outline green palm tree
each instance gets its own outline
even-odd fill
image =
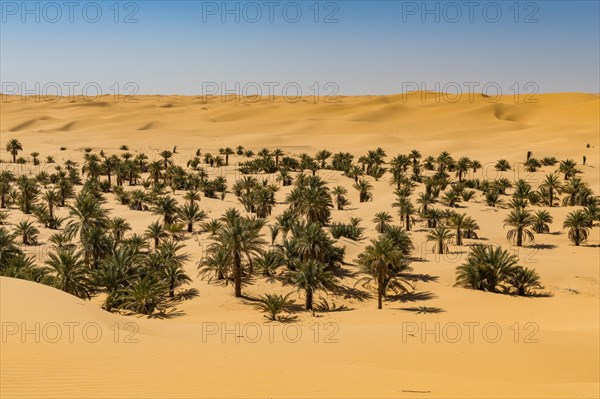
[[[24,254],[15,242],[15,234],[10,232],[4,227],[0,225],[0,271],[7,267],[14,258],[18,256]]]
[[[539,274],[534,270],[515,265],[510,271],[506,279],[507,284],[516,291],[517,295],[522,296],[531,295],[533,289],[540,289],[544,287],[541,284]]]
[[[200,260],[197,264],[198,270],[198,275],[203,278],[208,278],[209,282],[213,278],[220,280],[224,280],[230,274],[231,266],[231,262],[229,252],[228,254],[223,246],[211,246],[208,250],[208,255]]]
[[[512,254],[500,247],[477,245],[472,248],[467,258],[465,263],[457,267],[456,272],[456,284],[464,287],[491,292],[497,292],[509,277],[518,260],[517,256]]]
[[[426,237],[427,242],[435,242],[434,250],[437,250],[437,253],[443,254],[448,252],[448,243],[454,235],[449,229],[444,226],[439,226],[430,230]]]
[[[359,202],[364,202],[371,201],[373,197],[372,193],[373,187],[367,180],[363,179],[360,180],[354,183],[353,188],[359,191]]]
[[[197,204],[192,202],[184,204],[178,211],[178,215],[181,221],[187,224],[187,231],[191,233],[193,230],[193,224],[201,222],[207,218],[207,214],[199,208]]]
[[[189,284],[192,280],[186,273],[181,263],[177,262],[169,261],[171,262],[166,262],[162,270],[162,275],[168,286],[169,298],[174,298],[175,294],[175,289],[185,284]]]
[[[341,186],[337,185],[339,186],[334,187],[332,191],[332,194],[334,198],[334,201],[337,207],[337,210],[343,210],[344,206],[346,206],[350,204],[350,203],[346,196],[348,192],[348,191],[345,187]]]
[[[577,246],[586,241],[588,237],[590,228],[592,227],[592,222],[589,218],[588,214],[582,210],[576,210],[568,214],[563,224],[563,228],[568,228],[569,230],[568,236],[571,241]]]
[[[473,231],[479,229],[477,224],[474,219],[464,213],[462,214],[457,213],[453,213],[448,222],[448,227],[455,229],[456,245],[460,246],[462,245],[463,233],[464,230]]]
[[[156,200],[154,205],[151,210],[155,214],[159,215],[163,217],[163,225],[170,225],[175,223],[176,219],[179,209],[177,202],[173,197],[166,196],[164,197],[160,197]]]
[[[13,138],[8,141],[6,145],[6,151],[10,153],[12,157],[12,162],[15,163],[16,161],[16,157],[20,151],[23,151],[23,147],[21,143],[20,143],[18,139]]]
[[[74,203],[68,205],[69,213],[71,219],[65,229],[65,230],[72,238],[79,233],[80,239],[82,242],[86,235],[91,228],[95,226],[105,229],[108,223],[108,211],[102,207],[99,201],[93,196],[82,192],[76,196]]]
[[[534,220],[532,225],[535,232],[540,234],[543,233],[548,233],[550,232],[549,228],[549,224],[553,223],[553,218],[549,212],[545,210],[539,210],[533,215]]]
[[[146,274],[134,280],[123,296],[122,301],[122,307],[129,310],[142,314],[149,315],[154,315],[157,311],[163,314],[167,307],[166,299],[167,285],[164,281],[152,274]]]
[[[545,189],[548,193],[548,206],[553,207],[554,205],[554,198],[555,198],[554,194],[561,194],[563,189],[562,185],[560,182],[559,177],[555,174],[548,174],[543,182],[540,186],[540,189]]]
[[[163,169],[168,169],[170,163],[172,162],[171,159],[173,157],[173,153],[171,151],[167,150],[164,150],[159,153],[159,155],[162,159],[163,157]]]
[[[114,248],[123,240],[125,233],[131,230],[131,225],[127,221],[127,220],[121,217],[115,217],[111,219],[108,224],[108,227],[111,231],[114,242]]]
[[[115,307],[120,305],[126,290],[130,285],[135,276],[136,270],[139,264],[140,256],[128,249],[124,248],[119,248],[108,257],[102,261],[100,267],[92,272],[92,280],[95,287],[99,288],[100,292],[107,293],[103,307],[110,312]]]
[[[402,278],[402,274],[411,270],[406,259],[402,253],[388,237],[383,236],[375,240],[371,240],[371,245],[367,246],[364,252],[359,255],[357,260],[362,272],[370,276],[362,280],[367,287],[372,280],[376,280],[378,301],[378,309],[382,309],[382,304],[387,291],[391,290],[397,293],[408,291],[407,286],[413,288],[407,280]]]
[[[59,205],[61,200],[59,193],[55,190],[52,189],[45,192],[42,197],[43,201],[44,201],[48,208],[50,220],[54,218],[54,207]]]
[[[228,147],[226,147],[223,152],[223,153],[225,156],[225,166],[228,166],[229,164],[229,156],[235,154],[234,150],[232,148]]]
[[[264,225],[264,220],[242,217],[237,210],[230,208],[225,214],[222,219],[224,223],[221,229],[217,232],[216,241],[210,246],[217,247],[222,247],[232,261],[235,296],[242,297],[242,260],[244,256],[250,261],[252,257],[260,253],[266,242],[261,236],[260,231]]]
[[[372,221],[372,222],[376,224],[375,230],[379,233],[381,234],[386,232],[389,228],[392,221],[392,216],[387,212],[382,211],[384,212],[379,212],[375,214],[375,216]]]
[[[511,170],[511,166],[509,162],[508,161],[504,159],[499,159],[495,165],[495,169],[499,171],[506,171]]]
[[[410,231],[412,217],[415,213],[414,207],[408,197],[400,197],[396,202],[391,205],[398,208],[398,212],[400,219],[404,221],[405,227],[407,231]]]
[[[21,209],[25,214],[30,214],[34,203],[39,193],[38,183],[34,178],[30,178],[22,174],[16,181],[18,187],[20,192],[19,200]]]
[[[316,160],[322,163],[321,164],[320,166],[322,170],[323,168],[324,170],[327,159],[333,154],[330,151],[326,150],[320,150],[315,156],[315,160]]]
[[[50,269],[52,273],[52,285],[55,287],[80,298],[89,299],[91,294],[92,286],[88,271],[89,270],[81,259],[80,254],[72,251],[64,250],[59,250],[58,252],[48,254],[49,258],[45,263]]]
[[[168,234],[165,230],[163,225],[157,220],[149,225],[146,229],[144,234],[147,239],[154,241],[154,246],[156,249],[159,245],[161,240],[167,238]]]
[[[283,312],[291,313],[294,302],[289,299],[290,293],[286,295],[274,294],[265,294],[258,298],[258,303],[257,301],[256,307],[263,312],[267,314],[266,317],[271,321],[275,321],[280,319],[279,314]]]
[[[408,257],[414,249],[414,245],[407,231],[403,229],[399,226],[391,225],[384,234],[384,236],[390,239],[393,243],[396,248],[406,257]]]
[[[577,164],[574,160],[570,159],[565,160],[561,161],[558,169],[559,172],[564,174],[564,180],[567,180],[573,177],[578,173],[582,172],[576,168]]]
[[[11,192],[12,184],[16,179],[13,173],[7,170],[0,171],[0,208],[6,208],[6,196]]]
[[[19,235],[22,239],[22,243],[25,245],[37,245],[37,238],[39,234],[39,231],[31,221],[27,220],[21,220],[16,226],[15,233]]]
[[[313,297],[315,293],[320,290],[327,291],[335,288],[335,278],[332,272],[326,270],[325,265],[313,259],[304,262],[300,262],[296,270],[288,272],[287,277],[288,283],[293,285],[300,291],[305,291],[305,309],[313,311]]]
[[[517,208],[512,210],[508,216],[504,220],[504,227],[509,226],[514,228],[507,232],[507,239],[515,242],[517,246],[521,247],[525,240],[534,241],[534,232],[530,229],[534,223],[534,218],[531,213],[523,208]]]

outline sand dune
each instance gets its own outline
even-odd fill
[[[201,256],[205,236],[188,237],[184,242],[190,260],[185,266],[201,296],[177,306],[182,315],[163,320],[111,314],[100,309],[100,300],[83,301],[55,289],[20,280],[0,278],[0,314],[3,326],[0,359],[0,397],[41,397],[331,397],[348,398],[371,397],[407,398],[472,397],[599,397],[600,362],[600,231],[595,227],[586,246],[571,246],[561,224],[571,208],[550,208],[554,221],[550,234],[536,236],[536,243],[517,252],[525,266],[535,268],[551,298],[512,297],[454,287],[456,266],[463,260],[467,249],[456,249],[455,257],[440,258],[433,254],[420,224],[411,234],[417,247],[414,272],[435,277],[434,281],[418,281],[415,295],[387,303],[382,311],[375,310],[375,300],[327,296],[328,301],[348,307],[348,311],[298,315],[298,321],[289,324],[269,323],[250,304],[234,298],[231,287],[216,286],[196,278],[196,262]],[[580,165],[584,155],[588,158],[581,177],[600,193],[600,96],[577,93],[536,95],[537,103],[524,103],[508,96],[494,102],[480,95],[455,102],[435,101],[435,93],[409,95],[341,97],[339,103],[313,103],[309,97],[297,103],[264,99],[252,104],[213,97],[139,96],[136,103],[114,103],[109,96],[96,103],[69,102],[41,103],[10,96],[0,109],[0,146],[13,137],[22,141],[26,155],[34,151],[55,157],[58,162],[70,159],[81,161],[86,147],[118,154],[120,145],[127,144],[132,153],[144,151],[153,161],[161,150],[178,146],[175,162],[184,165],[199,147],[205,152],[242,145],[254,150],[279,147],[290,154],[312,153],[324,148],[361,155],[379,146],[386,150],[389,158],[416,148],[425,156],[448,150],[456,158],[467,155],[485,165],[474,178],[524,177],[535,186],[552,167],[533,175],[518,171],[496,172],[492,165],[500,158],[522,163],[529,149],[538,157],[574,158]],[[362,217],[368,239],[376,235],[371,219],[382,209],[397,214],[390,206],[395,198],[387,177],[374,183],[374,201],[361,204],[349,178],[327,171],[318,171],[330,183],[348,185],[351,205],[346,211],[332,211],[333,221],[347,221],[350,216]],[[485,241],[518,251],[507,242],[502,222],[509,209],[486,207],[479,195],[462,209],[477,220]],[[141,232],[158,216],[128,209],[111,198],[107,205],[112,214],[126,218],[135,232]],[[200,206],[213,218],[229,207],[243,208],[232,193],[223,200],[203,198]],[[249,296],[270,292],[286,293],[293,289],[259,279],[245,289]],[[350,263],[370,241],[339,240]],[[40,228],[40,246],[31,250],[36,254],[46,247],[50,231]],[[63,336],[53,344],[51,323],[57,323]],[[35,344],[35,334],[23,334],[23,328],[35,329],[39,322],[40,342]],[[78,323],[73,342],[67,340],[69,323]],[[16,223],[24,216],[13,208],[8,222]],[[290,187],[282,187],[276,198],[281,204]],[[234,170],[224,170],[231,185],[238,175]],[[257,330],[263,335],[254,343],[253,335]],[[232,155],[232,164],[245,159]],[[94,342],[96,331],[101,331],[102,338]],[[285,208],[277,206],[272,218]],[[221,336],[226,327],[234,332]],[[301,295],[291,296],[300,303]]]

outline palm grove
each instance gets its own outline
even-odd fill
[[[574,208],[562,223],[575,247],[585,243],[595,222],[600,219],[600,200],[580,177],[576,162],[548,157],[538,160],[528,153],[523,165],[528,172],[550,169],[536,189],[522,178],[512,181],[504,177],[491,180],[471,178],[483,165],[464,156],[456,160],[447,152],[425,158],[416,150],[390,158],[381,147],[355,159],[351,153],[322,151],[294,156],[265,148],[256,153],[243,147],[219,149],[218,154],[197,152],[183,165],[173,161],[178,149],[160,151],[154,161],[142,152],[132,154],[126,145],[112,155],[85,149],[82,164],[67,159],[59,165],[51,155],[41,162],[39,153],[31,153],[29,160],[20,155],[24,146],[15,138],[5,144],[12,161],[0,173],[0,206],[23,218],[9,227],[9,212],[0,212],[0,274],[47,284],[84,299],[101,294],[105,310],[163,316],[179,302],[198,296],[184,267],[187,262],[197,262],[199,276],[217,284],[232,285],[235,297],[244,297],[244,286],[253,279],[268,279],[296,289],[303,296],[305,309],[315,311],[320,293],[342,294],[345,279],[359,273],[354,283],[376,295],[379,310],[385,301],[414,289],[411,262],[415,247],[410,232],[416,228],[426,228],[431,250],[441,255],[468,244],[471,252],[456,271],[456,284],[468,288],[528,296],[542,287],[537,271],[520,266],[517,258],[502,247],[478,244],[479,226],[474,218],[461,211],[463,204],[478,199],[488,207],[510,209],[504,221],[508,241],[520,247],[534,240],[536,235],[549,233],[553,218],[548,209],[559,206]],[[340,171],[356,192],[359,203],[371,201],[375,196],[373,182],[388,178],[396,199],[390,206],[396,212],[380,211],[370,221],[377,234],[354,261],[347,260],[338,239],[363,240],[365,228],[361,219],[349,216],[347,222],[331,222],[332,210],[345,211],[350,204],[348,189],[342,185],[330,186],[319,170]],[[147,212],[157,218],[143,231],[135,232],[125,218],[112,216],[107,205],[113,201],[134,211]],[[291,296],[266,293],[258,298],[257,306],[275,320],[281,312],[292,310]],[[224,199],[232,193],[238,199],[244,212],[231,208],[212,220],[202,206],[202,198]],[[53,231],[46,244],[52,248],[42,265],[22,249],[39,245],[40,228]],[[184,239],[201,234],[208,249],[200,261],[186,255]],[[234,156],[240,158],[236,168],[243,176],[231,184],[218,171]],[[46,165],[37,173],[18,173],[20,164]],[[511,163],[501,159],[493,166],[500,172],[511,170]],[[277,202],[277,194],[283,186],[288,192],[282,204]],[[278,205],[284,209],[275,216],[271,215]],[[181,202],[174,197],[183,193]]]

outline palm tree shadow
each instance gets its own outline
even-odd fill
[[[438,297],[430,291],[423,291],[421,292],[408,292],[390,297],[390,299],[398,301],[403,303],[412,302],[427,301]]]
[[[340,285],[335,288],[334,294],[342,297],[345,299],[355,299],[362,302],[373,298],[373,296],[370,292],[363,291],[355,287],[346,286]]]
[[[437,307],[419,306],[414,306],[416,307],[412,307],[400,308],[400,310],[412,312],[419,314],[436,314],[440,313],[445,312],[445,310],[441,308]]]
[[[553,249],[557,247],[557,245],[551,244],[531,244],[533,245],[528,245],[527,248],[538,249],[542,250],[547,249]]]
[[[425,282],[438,282],[439,278],[438,276],[433,276],[429,274],[407,274],[403,275],[403,277],[412,282],[418,282],[416,281]]]
[[[177,308],[173,308],[166,312],[163,312],[147,316],[150,318],[161,319],[164,320],[171,319],[184,316],[186,314],[184,311],[176,309]]]

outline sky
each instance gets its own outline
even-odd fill
[[[269,95],[331,95],[392,94],[420,89],[453,92],[471,91],[492,94],[563,92],[600,92],[600,20],[599,1],[362,1],[140,1],[2,1],[0,5],[0,92],[16,94],[39,92],[46,94],[173,94],[200,95],[230,92]]]

